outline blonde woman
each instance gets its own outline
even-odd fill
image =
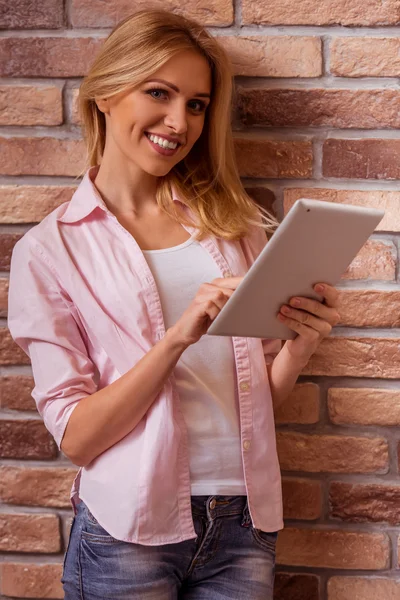
[[[56,209],[17,244],[12,259],[9,324],[14,339],[31,357],[35,383],[33,395],[46,425],[64,454],[81,467],[71,492],[75,515],[64,565],[63,581],[66,600],[138,599],[143,600],[272,600],[276,535],[282,527],[281,483],[275,444],[273,406],[285,400],[305,364],[338,319],[335,288],[321,284],[324,304],[300,298],[283,307],[277,317],[299,334],[282,348],[276,340],[212,337],[204,334],[264,245],[266,238],[259,209],[243,191],[234,162],[230,127],[231,79],[228,60],[218,43],[199,25],[166,12],[140,12],[118,25],[105,43],[80,89],[80,104],[90,166],[71,201]]]

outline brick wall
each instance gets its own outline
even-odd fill
[[[247,188],[280,216],[301,196],[387,209],[385,219],[344,276],[341,287],[342,323],[315,355],[288,402],[277,414],[279,451],[283,472],[286,528],[278,539],[276,600],[386,600],[400,597],[399,553],[400,487],[398,480],[400,426],[400,289],[398,283],[398,252],[400,224],[400,91],[397,78],[400,74],[400,0],[234,0],[186,0],[184,13],[206,24],[231,53],[238,81],[234,122],[238,163]],[[28,359],[13,343],[6,329],[8,269],[12,247],[32,223],[40,221],[48,212],[72,196],[84,151],[76,115],[76,92],[92,58],[108,31],[122,17],[149,4],[148,0],[41,0],[16,0],[3,4],[0,13],[0,309],[2,316],[0,378],[0,598],[63,598],[59,582],[70,517],[68,492],[75,470],[60,454],[38,417],[30,396],[32,382]],[[163,0],[152,4],[179,10],[179,0]]]

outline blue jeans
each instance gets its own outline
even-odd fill
[[[265,533],[252,527],[245,496],[197,496],[192,498],[192,511],[197,538],[178,543],[155,546],[147,546],[118,541],[109,535],[97,522],[84,503],[80,503],[71,531],[69,545],[64,564],[63,583],[65,595],[64,600],[266,600],[272,600],[274,580],[276,533]]]

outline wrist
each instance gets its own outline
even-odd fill
[[[189,344],[182,340],[182,339],[179,335],[174,326],[173,326],[167,330],[163,339],[163,341],[171,352],[175,352],[182,353],[185,351]]]

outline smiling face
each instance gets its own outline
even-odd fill
[[[97,106],[106,116],[106,142],[103,160],[112,157],[113,162],[121,165],[121,160],[130,169],[134,168],[156,177],[164,176],[179,162],[186,157],[202,133],[207,108],[210,101],[211,89],[211,71],[206,59],[194,50],[181,52],[167,61],[161,68],[134,90],[120,93],[108,99],[96,99]]]

